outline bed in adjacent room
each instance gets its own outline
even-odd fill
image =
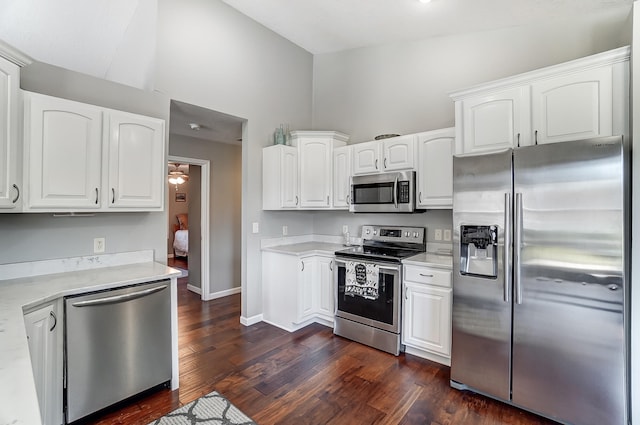
[[[179,214],[176,216],[178,221],[178,225],[175,225],[174,240],[173,244],[174,254],[177,257],[188,257],[188,214]]]

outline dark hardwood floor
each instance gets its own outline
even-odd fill
[[[143,425],[203,395],[215,390],[221,393],[259,424],[370,424],[493,425],[556,424],[550,421],[482,396],[451,389],[449,385],[449,368],[414,356],[403,354],[396,357],[333,335],[331,329],[320,325],[312,325],[291,334],[262,322],[247,328],[240,324],[240,294],[202,303],[199,296],[186,290],[186,277],[179,280],[179,325],[180,389],[173,392],[165,388],[130,401],[118,408],[91,418],[90,424],[112,424]]]

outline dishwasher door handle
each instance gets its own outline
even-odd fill
[[[163,290],[168,287],[166,285],[156,287],[132,293],[95,299],[91,300],[79,301],[71,304],[76,307],[83,307],[103,305],[124,302],[140,298]]]

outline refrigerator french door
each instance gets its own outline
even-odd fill
[[[628,294],[626,253],[628,249],[627,233],[626,159],[621,136],[519,148],[481,156],[455,157],[454,162],[454,263],[451,386],[460,389],[469,389],[507,402],[561,422],[579,425],[626,424],[628,415],[626,371]]]

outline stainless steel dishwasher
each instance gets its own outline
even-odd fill
[[[171,311],[170,280],[149,283],[65,298],[65,381],[66,421],[70,423],[143,391],[171,380]]]

